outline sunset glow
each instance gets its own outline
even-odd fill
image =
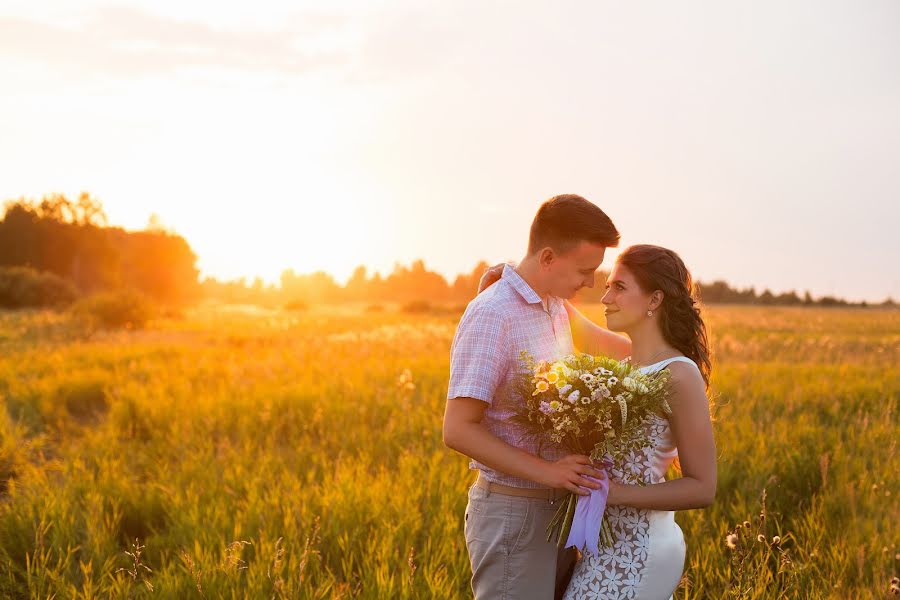
[[[649,9],[600,2],[580,4],[564,12],[540,2],[467,8],[436,3],[267,3],[229,8],[210,2],[129,2],[6,2],[0,13],[0,73],[6,90],[0,99],[1,199],[87,191],[103,202],[112,223],[141,229],[152,214],[189,240],[204,275],[277,279],[282,270],[326,270],[343,280],[358,263],[383,272],[418,258],[448,277],[468,271],[481,259],[493,262],[522,257],[530,221],[539,202],[557,193],[578,192],[607,210],[622,232],[622,244],[653,242],[676,249],[700,279],[877,300],[900,295],[900,277],[883,269],[900,251],[892,223],[900,222],[900,177],[894,163],[900,151],[900,50],[896,35],[897,3],[879,1],[863,12],[841,3],[756,3],[739,14],[707,2]],[[804,22],[804,43],[798,44],[793,23]]]

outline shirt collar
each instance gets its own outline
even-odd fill
[[[521,295],[524,300],[530,304],[542,303],[542,299],[515,270],[511,265],[505,264],[502,272],[501,279],[505,281],[515,290]]]

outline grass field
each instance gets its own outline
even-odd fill
[[[459,315],[407,315],[388,310],[318,309],[297,313],[230,307],[208,307],[188,312],[183,319],[155,321],[147,330],[87,334],[64,316],[47,313],[0,313],[0,522],[0,597],[7,598],[464,598],[469,596],[469,568],[462,530],[466,490],[472,479],[464,458],[443,447],[440,435],[452,335]],[[677,514],[688,545],[687,572],[675,598],[722,598],[734,592],[734,582],[743,577],[740,598],[880,598],[888,596],[891,577],[900,574],[900,481],[897,450],[900,383],[900,311],[715,307],[707,311],[716,355],[712,394],[719,459],[719,492],[712,508]],[[724,542],[729,530],[748,519],[755,531],[731,551]],[[755,540],[762,491],[766,492],[765,544]],[[406,385],[401,375],[408,369],[414,385]]]

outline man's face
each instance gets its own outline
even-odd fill
[[[541,262],[546,274],[548,288],[551,295],[566,299],[571,298],[583,287],[593,288],[595,273],[604,259],[606,247],[592,242],[582,241],[573,248],[561,254],[545,249]]]

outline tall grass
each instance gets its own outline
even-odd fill
[[[469,568],[462,531],[465,492],[472,479],[464,459],[443,447],[440,431],[448,372],[448,350],[458,315],[312,309],[288,312],[221,307],[200,309],[177,321],[155,321],[148,330],[83,333],[61,316],[41,312],[0,314],[0,513],[0,597],[23,598],[463,598],[469,596]],[[733,592],[748,598],[881,598],[900,564],[896,431],[900,312],[716,307],[709,311],[717,358],[713,384],[720,479],[717,501],[710,509],[677,514],[688,543],[686,574],[676,598],[719,598]],[[744,547],[744,562],[724,541],[739,522],[758,520],[763,489],[766,494],[765,544]]]

